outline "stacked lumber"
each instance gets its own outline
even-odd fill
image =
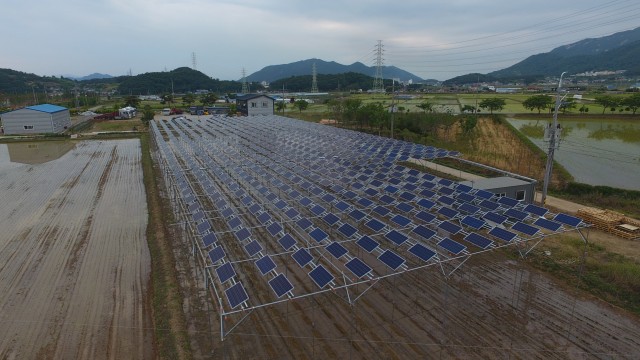
[[[592,224],[597,228],[623,238],[633,240],[640,239],[640,221],[627,217],[623,214],[609,210],[597,209],[599,208],[586,207],[578,210],[576,214],[578,217]]]

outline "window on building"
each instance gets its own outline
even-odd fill
[[[497,197],[505,197],[506,195],[506,193],[497,193],[497,195],[496,193]]]
[[[518,190],[516,193],[516,200],[520,201],[524,201],[525,199],[526,191],[524,190]]]
[[[262,101],[262,106],[263,108],[267,108],[268,106],[268,102],[264,101],[263,103]]]
[[[257,103],[255,102],[251,102],[251,106],[252,108],[256,108],[257,107]]]
[[[34,126],[32,125],[24,125],[23,128],[24,126],[24,130],[33,130]]]

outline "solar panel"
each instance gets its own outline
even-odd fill
[[[282,226],[278,223],[276,222],[274,222],[268,226],[267,229],[269,233],[273,236],[275,236],[283,230]]]
[[[342,201],[340,201],[335,204],[335,206],[336,208],[343,212],[350,208],[350,205]]]
[[[319,228],[316,228],[309,233],[309,234],[315,241],[320,242],[321,242],[328,237],[328,233],[327,235],[323,230]]]
[[[371,252],[376,249],[379,245],[376,241],[372,239],[368,236],[362,236],[356,243],[366,251],[370,253]]]
[[[343,225],[338,228],[338,231],[342,233],[344,236],[348,238],[354,235],[357,231],[357,229],[347,223],[344,223]]]
[[[396,215],[390,220],[393,222],[400,226],[400,227],[404,227],[411,223],[411,220],[401,215]]]
[[[378,190],[377,192],[376,190],[372,188],[369,188],[365,190],[364,193],[370,196],[372,196],[372,197],[377,195],[378,194]]]
[[[448,238],[444,238],[438,243],[438,247],[439,246],[454,254],[454,255],[458,255],[459,254],[467,248],[463,245],[455,241]]]
[[[575,217],[562,213],[558,213],[554,218],[553,220],[557,221],[566,225],[572,226],[573,227],[577,227],[583,221],[579,218]]]
[[[455,235],[463,229],[461,227],[448,221],[444,221],[438,225],[439,228],[451,234],[451,235]]]
[[[458,207],[458,211],[459,210],[471,215],[474,214],[480,210],[480,208],[476,206],[472,205],[468,203],[464,203]]]
[[[456,199],[469,203],[473,202],[476,198],[472,195],[467,193],[460,193],[456,198]]]
[[[228,222],[229,228],[234,229],[242,225],[242,224],[241,220],[236,217],[232,217]]]
[[[357,194],[350,190],[343,193],[343,197],[344,197],[351,200],[357,196]]]
[[[202,237],[202,242],[205,248],[217,241],[217,238],[215,234],[213,233],[209,233]]]
[[[437,182],[440,184],[445,186],[449,186],[453,184],[453,181],[446,179],[441,179]]]
[[[361,198],[357,201],[362,207],[366,208],[372,205],[374,203],[370,200],[365,198]]]
[[[414,207],[406,203],[403,202],[396,204],[395,208],[401,211],[406,213],[411,212],[414,208]]]
[[[384,235],[389,240],[398,245],[400,245],[405,242],[408,238],[407,236],[395,230],[392,230]]]
[[[521,222],[518,222],[513,225],[511,229],[515,230],[528,235],[530,236],[534,236],[539,230],[539,229],[535,227]]]
[[[300,248],[299,250],[295,252],[292,256],[294,259],[299,265],[299,266],[303,267],[310,262],[313,258],[307,250],[303,248]]]
[[[270,256],[266,255],[260,259],[255,262],[256,265],[260,271],[262,275],[266,274],[275,268],[276,268],[276,264],[273,261]]]
[[[355,209],[348,214],[348,215],[355,220],[358,221],[362,220],[366,215],[366,214],[359,210]]]
[[[235,271],[230,263],[227,262],[216,269],[216,273],[221,283],[223,283],[230,279],[234,276],[236,275]]]
[[[203,219],[205,218],[205,216],[204,212],[200,211],[199,211],[192,215],[192,217],[193,221],[198,222]]]
[[[335,197],[333,195],[329,194],[325,194],[322,198],[325,202],[330,203],[334,201],[335,199]]]
[[[456,191],[452,189],[447,187],[442,187],[437,191],[440,193],[446,195],[450,195],[454,193]]]
[[[524,209],[525,212],[528,212],[537,215],[541,217],[545,215],[548,211],[548,209],[531,204],[528,204]]]
[[[485,249],[491,245],[494,242],[481,235],[474,232],[470,232],[464,239],[466,241],[471,243],[480,248]]]
[[[262,247],[256,240],[253,240],[253,241],[246,245],[245,246],[245,250],[250,257],[252,257],[264,249]]]
[[[309,272],[309,275],[319,288],[322,289],[334,279],[334,276],[330,273],[321,265],[316,267],[316,268]]]
[[[221,211],[221,215],[225,218],[227,218],[231,217],[234,213],[232,209],[228,207]]]
[[[315,206],[311,208],[311,212],[318,216],[322,215],[326,210],[325,209],[325,208],[319,205],[315,205]]]
[[[248,206],[254,202],[250,196],[246,196],[240,201],[246,206]]]
[[[429,239],[436,234],[435,231],[432,230],[422,225],[418,225],[411,231],[422,237],[425,239]]]
[[[289,281],[283,274],[279,274],[279,275],[270,280],[269,283],[270,286],[273,290],[278,298],[282,297],[284,295],[289,292],[293,289],[293,285]]]
[[[424,211],[420,211],[414,216],[417,218],[427,223],[429,223],[435,219],[436,217],[436,216],[430,213]]]
[[[381,222],[376,219],[372,219],[365,223],[366,226],[375,232],[378,232],[385,228],[385,224]]]
[[[291,235],[287,233],[278,240],[278,241],[285,251],[287,251],[296,244],[295,240]]]
[[[438,201],[445,204],[450,206],[451,205],[455,203],[455,200],[449,196],[443,195],[438,198]]]
[[[401,198],[407,201],[411,201],[416,197],[415,194],[414,194],[410,192],[406,191],[401,194],[400,195]]]
[[[499,203],[505,205],[510,206],[508,207],[513,207],[520,203],[516,200],[512,198],[505,196],[503,196],[498,199],[498,201]]]
[[[485,221],[484,221],[472,216],[467,216],[461,220],[462,224],[473,228],[477,230],[481,229],[485,224]]]
[[[484,208],[491,211],[494,211],[500,207],[499,204],[493,201],[487,200],[483,200],[479,205]]]
[[[340,220],[340,218],[335,215],[331,213],[327,213],[323,218],[323,219],[327,224],[332,226]]]
[[[385,264],[390,268],[394,270],[398,269],[405,261],[404,259],[392,251],[390,250],[386,250],[377,258]]]
[[[527,218],[528,214],[524,212],[514,209],[508,209],[504,214],[508,217],[514,219],[520,220],[521,221]]]
[[[385,187],[385,191],[392,193],[395,193],[400,190],[396,187],[391,185],[387,185],[389,186]]]
[[[500,224],[504,223],[507,219],[507,217],[501,215],[493,212],[488,212],[482,216],[484,217],[483,218],[496,224]]]
[[[205,221],[197,225],[197,229],[199,233],[199,234],[203,234],[211,229],[211,224],[207,221]]]
[[[246,228],[242,228],[234,233],[236,237],[239,241],[243,241],[251,236],[251,233]]]
[[[442,206],[437,212],[442,215],[449,219],[452,219],[456,217],[459,213],[456,211],[452,209],[445,206]]]
[[[497,227],[495,227],[489,231],[489,234],[507,242],[509,242],[515,238],[516,234],[504,229]]]
[[[460,192],[467,193],[473,189],[472,187],[463,184],[459,184],[456,186],[456,190],[458,190]]]
[[[433,198],[431,197],[435,196],[435,192],[432,191],[427,189],[423,189],[419,194],[424,197],[427,198]]]
[[[280,200],[279,201],[275,203],[276,208],[278,208],[280,210],[284,209],[287,205],[286,201]]]
[[[314,224],[308,219],[306,218],[300,218],[296,223],[298,226],[304,230],[305,230]]]
[[[196,203],[191,204],[188,208],[189,212],[193,213],[200,209],[200,204],[196,202]]]
[[[253,204],[253,205],[249,207],[249,211],[254,215],[261,211],[262,209],[262,207],[258,204]]]
[[[418,243],[409,248],[409,252],[410,252],[425,262],[430,260],[432,257],[436,255],[436,253],[423,245]]]
[[[555,231],[559,230],[562,226],[560,223],[546,219],[547,218],[540,217],[533,223],[536,225],[555,232]]]
[[[308,206],[313,203],[309,198],[305,197],[304,197],[297,201],[302,205],[305,206]]]
[[[234,285],[225,291],[230,307],[233,309],[240,305],[248,300],[248,296],[243,286],[239,282]]]
[[[382,216],[385,216],[391,211],[386,208],[387,207],[382,206],[378,206],[374,208],[373,211]]]
[[[222,247],[218,246],[209,251],[208,255],[212,263],[214,264],[216,263],[225,257],[225,253]]]
[[[345,264],[345,265],[351,272],[359,278],[361,278],[373,270],[368,266],[368,265],[359,259],[355,257]]]

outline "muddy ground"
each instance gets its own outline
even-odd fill
[[[150,262],[146,241],[147,207],[140,163],[140,141],[128,140],[78,142],[73,149],[59,159],[35,165],[1,161],[0,166],[0,190],[2,204],[0,211],[0,358],[5,359],[138,359],[154,357],[150,306],[148,302]]]

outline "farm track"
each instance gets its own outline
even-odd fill
[[[502,252],[472,257],[463,268],[447,279],[434,267],[382,280],[351,307],[340,292],[320,294],[255,310],[229,334],[225,341],[216,343],[214,352],[225,358],[331,358],[394,359],[439,357],[446,358],[493,358],[504,357],[544,359],[555,358],[635,358],[639,356],[640,321],[636,318],[602,303],[577,295],[521,262],[508,260]],[[245,276],[256,272],[250,261],[236,265],[242,281],[251,292],[251,299],[259,303],[271,294],[263,279]],[[301,287],[301,294],[317,290],[304,272],[290,258],[288,263],[280,263],[290,279]],[[280,251],[259,223],[248,215],[244,220],[269,253],[276,253]],[[246,255],[230,232],[219,239],[232,259],[245,259]],[[208,206],[216,230],[226,227],[225,221],[216,222],[216,210]],[[224,321],[232,324],[246,314],[241,312]],[[203,191],[191,178],[195,191],[202,195]],[[235,208],[243,209],[243,205],[229,199]],[[210,331],[213,338],[219,337],[219,331]],[[191,241],[184,241],[180,246],[191,246]],[[177,131],[173,136],[185,136]],[[216,321],[216,315],[212,313],[212,321]]]
[[[140,160],[140,144],[138,140],[78,142],[75,149],[58,159],[38,165],[0,164],[0,191],[3,201],[0,212],[0,299],[0,359],[52,359],[87,358],[97,359],[148,358],[153,356],[152,324],[147,299],[150,263],[145,236],[147,212]]]

